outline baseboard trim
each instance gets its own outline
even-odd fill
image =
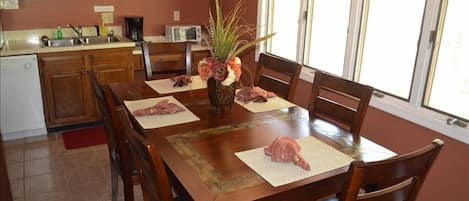
[[[34,129],[21,131],[5,133],[2,133],[2,140],[4,141],[18,139],[29,137],[39,136],[41,135],[45,135],[48,133],[46,128],[41,128],[37,129]]]

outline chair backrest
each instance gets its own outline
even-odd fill
[[[102,87],[99,83],[97,79],[96,75],[94,71],[89,71],[88,73],[91,85],[93,89],[102,118],[108,143],[108,149],[110,154],[117,154],[118,150],[118,141],[111,117],[111,115],[106,102],[106,98],[104,94],[104,91]],[[113,161],[113,158],[109,159]]]
[[[191,53],[191,43],[142,43],[142,51],[145,70],[146,80],[158,79],[170,77],[176,75],[184,74],[191,75],[191,62],[192,58]]]
[[[292,100],[301,70],[301,66],[297,63],[271,54],[265,53],[261,53],[260,55],[255,77],[254,84],[255,85],[267,90],[275,93],[279,96],[288,100]]]
[[[135,129],[131,127],[131,123],[125,110],[120,110],[118,114],[127,136],[130,145],[131,155],[133,160],[138,168],[138,172],[140,184],[145,200],[152,201],[172,201],[173,199],[169,179],[163,162],[159,155],[157,147],[152,143],[144,138],[143,134],[138,133]]]
[[[429,170],[444,144],[444,142],[436,138],[432,143],[417,151],[385,160],[381,161],[365,163],[362,161],[353,161],[350,165],[346,181],[344,185],[343,190],[339,195],[339,201],[353,201],[357,200],[364,201],[415,201],[418,193],[424,181]],[[360,187],[365,187],[366,193],[359,193]]]
[[[134,169],[134,165],[130,157],[130,152],[126,137],[121,124],[117,115],[117,111],[121,111],[124,110],[123,106],[117,106],[112,96],[109,87],[106,85],[100,85],[97,79],[94,71],[89,71],[88,73],[92,87],[95,93],[98,106],[102,116],[108,143],[108,148],[112,165],[117,165],[125,186],[130,186],[131,188],[126,188],[126,194],[133,195],[133,185],[132,172]]]
[[[310,117],[319,117],[334,123],[349,130],[353,134],[354,139],[358,139],[366,112],[374,89],[372,87],[331,75],[317,70],[315,74],[309,105],[309,109]]]

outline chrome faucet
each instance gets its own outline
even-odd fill
[[[77,28],[70,24],[67,24],[68,29],[69,28],[71,28],[75,31],[74,32],[79,36],[77,37],[81,39],[83,37],[82,33],[82,29],[81,25],[77,26],[79,27]]]

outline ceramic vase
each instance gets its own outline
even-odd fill
[[[231,85],[227,86],[222,85],[222,81],[216,80],[212,77],[207,80],[207,91],[210,103],[216,112],[222,112],[227,110],[230,109],[234,101],[235,95],[236,86],[236,82],[232,83]]]

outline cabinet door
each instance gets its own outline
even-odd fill
[[[102,84],[106,84],[114,82],[129,82],[133,81],[134,77],[132,48],[121,48],[117,49],[113,49],[95,50],[90,52],[89,57],[90,66],[93,71],[95,71],[98,81]]]
[[[63,53],[59,53],[39,54],[39,62],[41,74],[43,91],[43,96],[46,114],[46,120],[48,128],[97,121],[98,115],[94,102],[91,95],[91,91],[85,63],[85,58],[83,52],[67,52]]]

